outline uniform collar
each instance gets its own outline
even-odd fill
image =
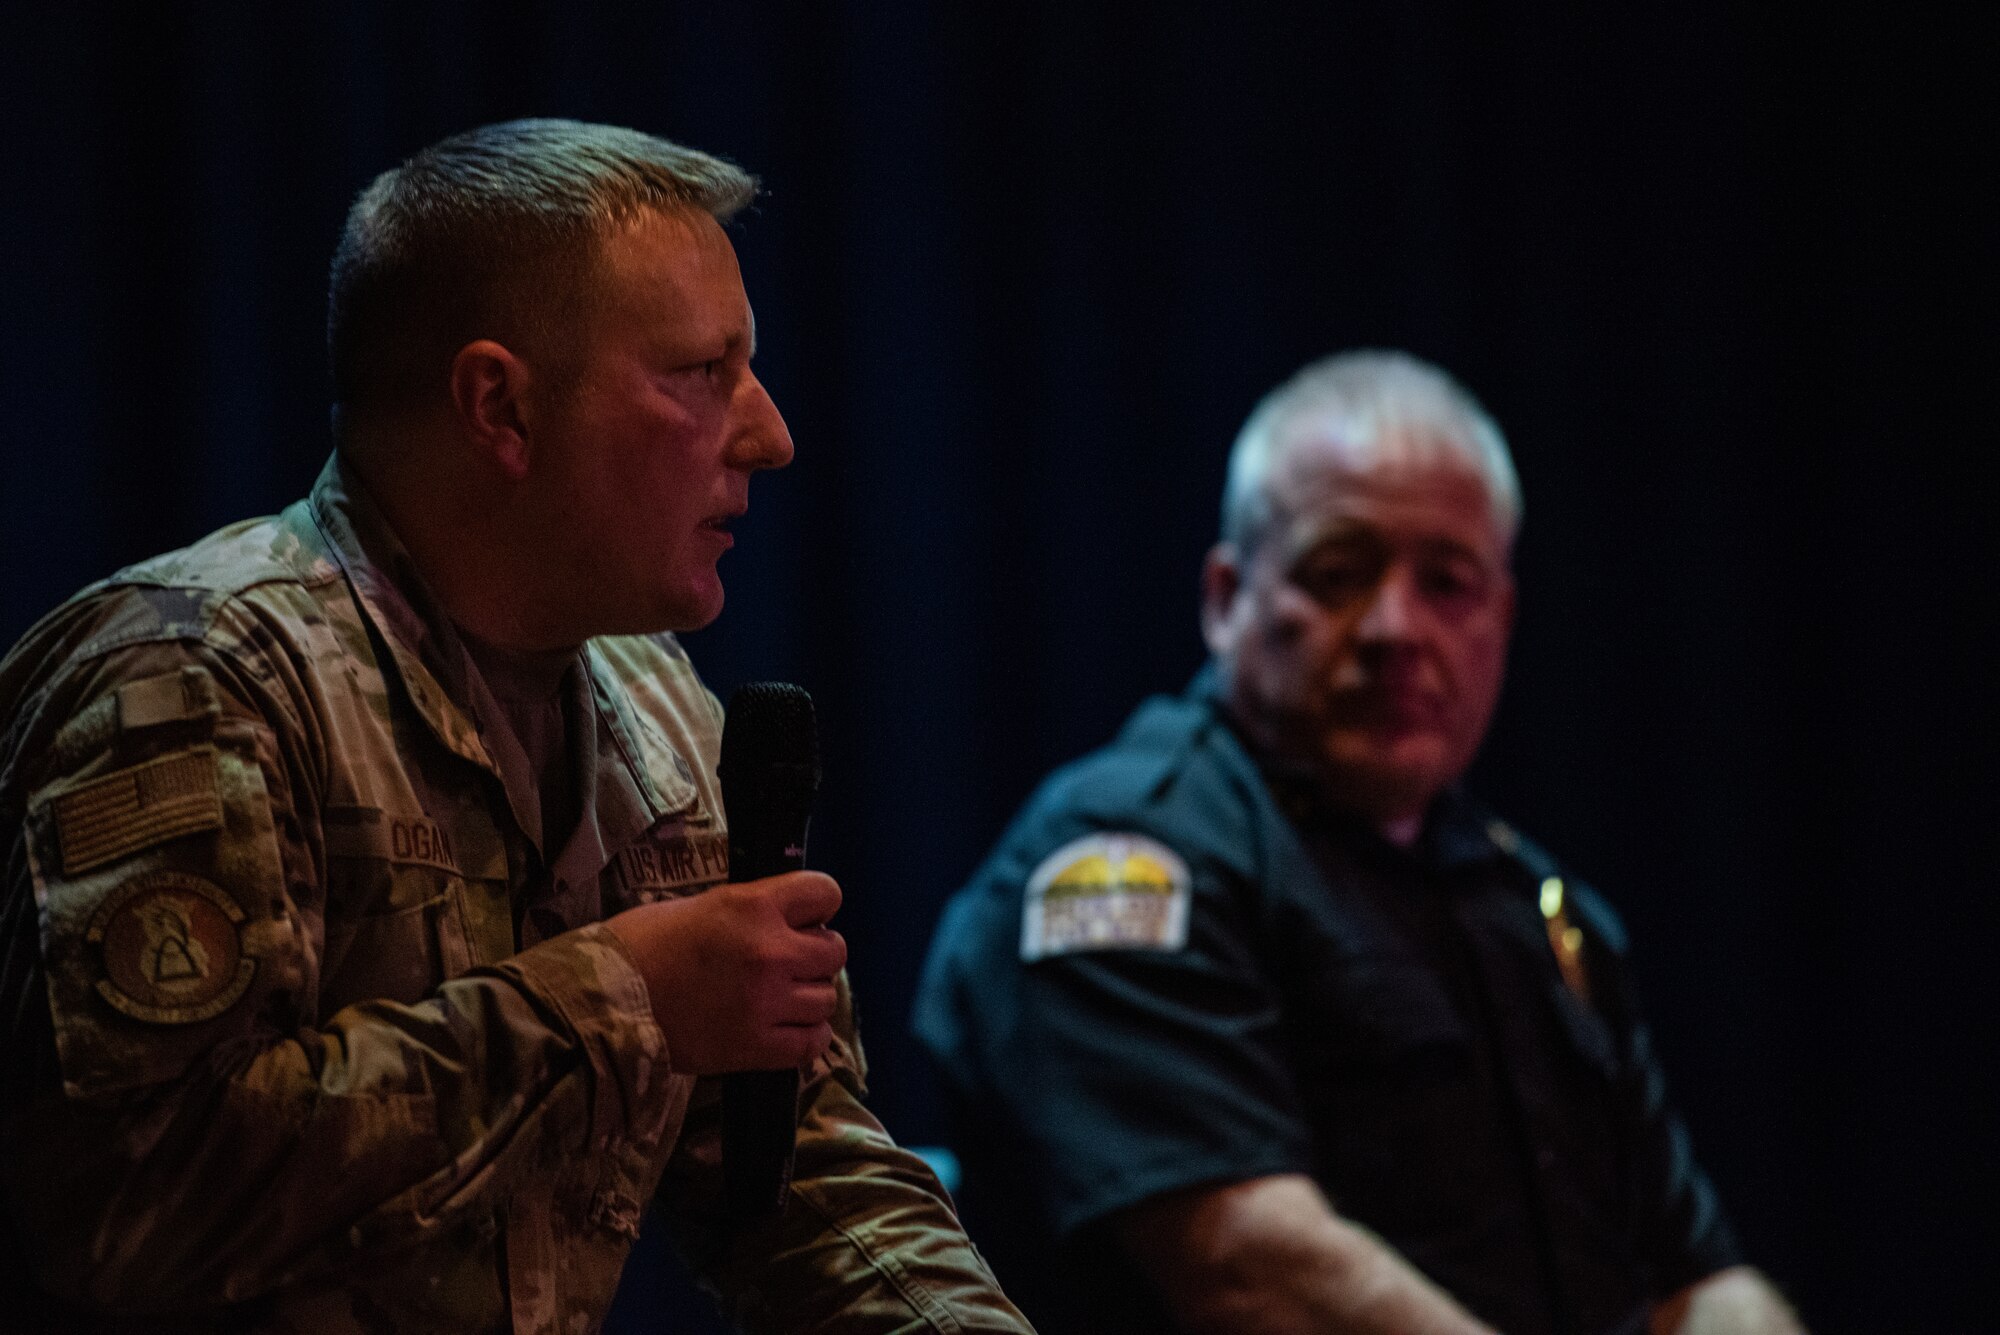
[[[463,682],[470,669],[455,631],[420,575],[408,552],[347,461],[336,451],[322,471],[309,496],[311,512],[369,621],[388,649],[392,662],[416,711],[448,750],[498,775],[501,771],[481,739],[478,724],[454,693],[446,689],[444,681]]]
[[[1434,869],[1450,870],[1484,864],[1512,856],[1515,837],[1510,829],[1456,785],[1438,796],[1432,805],[1423,830],[1412,851]]]
[[[423,580],[407,550],[353,468],[336,451],[309,495],[311,514],[367,618],[385,646],[414,710],[447,749],[497,776],[505,789],[518,826],[532,838],[539,827],[539,799],[530,799],[534,781],[511,747],[498,740],[490,748],[480,718],[492,714],[493,731],[508,728],[455,628]],[[583,738],[584,822],[559,855],[543,850],[571,880],[593,871],[662,816],[687,809],[696,800],[686,763],[611,684],[618,680],[599,641],[591,641],[580,652],[581,689],[589,703],[595,736]]]
[[[631,639],[596,639],[585,645],[584,660],[596,708],[609,744],[625,761],[623,768],[641,799],[657,815],[686,811],[695,803],[698,790],[689,761],[654,721],[654,711],[640,707],[642,697],[655,697],[662,693],[661,666],[653,657],[642,663],[633,660]],[[676,667],[693,676],[693,670],[675,645]],[[662,717],[672,712],[672,703],[662,698],[653,701]]]

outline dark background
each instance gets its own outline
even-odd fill
[[[798,440],[797,464],[757,484],[719,623],[688,642],[714,686],[786,676],[816,694],[829,773],[813,851],[840,878],[880,1115],[907,1141],[935,1138],[937,1111],[904,1018],[934,914],[1042,770],[1103,740],[1142,693],[1179,687],[1198,663],[1194,592],[1232,432],[1256,396],[1310,357],[1353,344],[1405,346],[1458,372],[1508,429],[1528,496],[1514,673],[1475,786],[1622,906],[1679,1098],[1751,1249],[1821,1331],[1988,1331],[1996,1106],[1992,657],[1994,342],[1992,43],[1931,13],[1802,6],[1789,18],[1728,4],[1469,10],[1433,3],[1287,7],[877,4],[377,4],[9,10],[1,33],[0,640],[87,580],[302,493],[327,450],[320,334],[325,264],[349,198],[376,172],[443,134],[491,119],[550,113],[626,123],[729,155],[764,176],[769,193],[737,232],[771,388]],[[650,1329],[642,1300],[622,1309],[623,1330]],[[634,1284],[664,1286],[649,1251]]]

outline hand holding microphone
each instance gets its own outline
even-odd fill
[[[697,895],[634,908],[606,920],[639,964],[674,1069],[695,1074],[760,1071],[784,1074],[818,1057],[829,1046],[836,996],[834,979],[847,960],[845,942],[825,924],[840,906],[841,892],[830,876],[804,870],[804,843],[819,780],[816,722],[809,693],[788,683],[761,683],[740,687],[730,699],[719,768],[730,846],[730,882]]]
[[[837,883],[823,873],[799,871],[757,880],[717,886],[704,893],[629,909],[606,920],[640,968],[673,1070],[700,1075],[795,1067],[819,1057],[831,1041],[830,1021],[836,1006],[834,977],[845,964],[846,946],[840,935],[824,925],[841,904]]]
[[[829,876],[803,871],[807,828],[819,780],[816,722],[809,694],[785,682],[744,685],[731,696],[718,767],[729,830],[731,883],[689,898],[642,907],[610,918],[608,924],[639,962],[674,1068],[700,1074],[727,1073],[723,1091],[723,1158],[726,1208],[736,1225],[749,1225],[781,1208],[789,1185],[802,1067],[828,1049],[837,998],[835,977],[846,961],[845,942],[825,924],[840,904],[840,891]]]

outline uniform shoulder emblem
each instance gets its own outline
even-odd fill
[[[1055,850],[1036,867],[1026,887],[1020,956],[1025,962],[1084,950],[1179,950],[1185,945],[1191,886],[1190,872],[1181,857],[1158,841],[1135,833],[1095,833],[1072,841]]]
[[[257,968],[243,950],[241,936],[246,915],[226,893],[208,881],[192,875],[167,871],[142,877],[121,887],[104,902],[90,923],[86,939],[102,951],[102,974],[95,987],[105,1001],[134,1020],[167,1025],[195,1023],[222,1013],[246,992]]]

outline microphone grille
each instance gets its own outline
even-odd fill
[[[810,790],[817,788],[820,773],[816,721],[811,695],[798,685],[784,682],[762,682],[743,685],[732,693],[728,705],[718,770],[725,777],[733,772],[756,782],[755,776],[778,765],[797,772]]]

